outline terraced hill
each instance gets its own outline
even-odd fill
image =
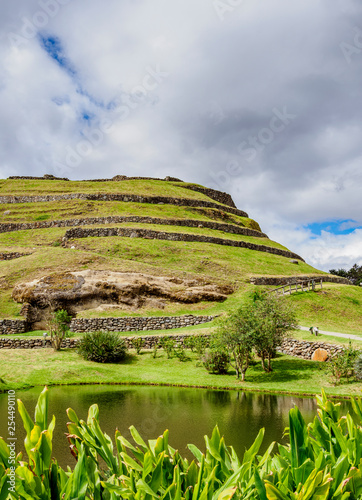
[[[276,277],[316,275],[325,276],[322,272],[310,267],[300,256],[268,238],[254,220],[237,208],[229,195],[171,178],[164,180],[118,176],[112,180],[84,181],[59,180],[45,176],[49,178],[12,178],[0,181],[0,319],[26,318],[32,328],[42,327],[46,311],[52,306],[63,307],[79,317],[102,317],[131,315],[216,314],[236,305],[244,293],[251,288],[250,279],[263,276]]]

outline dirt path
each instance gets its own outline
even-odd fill
[[[327,331],[319,330],[319,333],[323,335],[339,337],[341,337],[353,340],[358,340],[362,341],[362,337],[357,335],[341,333]],[[307,327],[301,327],[303,326],[299,327],[302,330],[309,331],[309,328]]]

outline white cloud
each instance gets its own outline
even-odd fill
[[[361,253],[359,229],[346,236],[321,235],[317,238],[299,228],[313,222],[333,219],[356,220],[361,214],[362,151],[359,103],[362,98],[362,50],[357,47],[349,63],[341,50],[341,43],[358,44],[355,28],[362,25],[362,6],[352,0],[334,2],[309,0],[297,3],[286,0],[245,0],[226,12],[221,22],[211,0],[109,1],[105,4],[94,0],[43,0],[17,0],[0,5],[0,103],[2,114],[0,125],[0,175],[52,173],[77,178],[112,176],[118,173],[133,175],[175,176],[231,192],[240,208],[246,210],[277,239],[318,267],[326,268],[352,265]],[[47,9],[40,5],[55,9],[39,31],[58,40],[73,74],[50,57],[31,30]],[[276,108],[296,116],[277,131],[270,128]],[[9,33],[24,36],[26,26],[28,39],[15,48],[10,42]],[[244,142],[255,151],[251,160],[240,145]],[[81,142],[90,136],[94,139],[92,145]],[[107,133],[104,120],[113,127]],[[110,108],[121,103],[124,110]]]

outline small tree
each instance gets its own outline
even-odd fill
[[[252,359],[253,341],[253,332],[254,330],[250,313],[251,304],[244,304],[235,312],[231,314],[220,322],[216,335],[214,344],[217,349],[221,350],[226,350],[230,355],[237,377],[244,381],[246,372]]]
[[[255,294],[253,300],[253,305],[251,313],[254,315],[254,347],[261,360],[263,369],[267,372],[272,372],[271,360],[275,355],[277,347],[280,347],[288,332],[296,329],[298,325],[295,313],[290,303],[275,295],[267,294]]]
[[[49,316],[47,323],[51,339],[52,345],[55,351],[60,350],[63,339],[64,339],[69,331],[69,326],[72,318],[71,317],[66,310],[61,309],[57,311],[52,311]]]
[[[288,331],[295,329],[297,325],[296,317],[292,307],[279,297],[256,293],[236,311],[221,321],[216,337],[217,348],[227,350],[234,362],[237,378],[245,379],[245,374],[252,358],[252,353],[254,349],[261,358],[263,369],[268,372],[272,371],[271,360],[280,345],[286,336]]]

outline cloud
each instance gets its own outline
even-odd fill
[[[284,244],[321,266],[337,266],[337,261],[347,266],[360,250],[360,230],[356,229],[349,234],[333,235],[324,230],[317,238],[304,227],[317,223],[357,220],[361,214],[362,156],[360,104],[362,96],[362,6],[355,0],[289,2],[285,0],[245,0],[241,2],[200,0],[107,1],[107,6],[95,0],[17,0],[0,6],[0,103],[2,111],[0,126],[0,177],[18,174],[42,175],[48,173],[75,178],[95,178],[117,174],[159,176],[170,175],[230,192],[240,208],[246,210]]]

